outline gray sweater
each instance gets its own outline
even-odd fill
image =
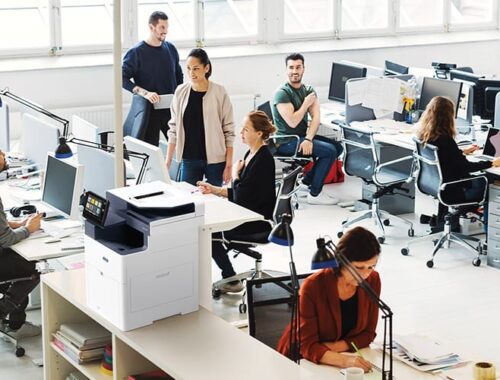
[[[24,226],[16,229],[12,229],[9,225],[4,210],[3,204],[0,198],[0,250],[11,246],[28,237],[29,233],[28,229]]]

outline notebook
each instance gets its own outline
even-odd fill
[[[173,94],[168,94],[164,95],[160,95],[160,101],[157,103],[153,103],[154,109],[166,109],[170,108],[173,97]]]
[[[500,157],[500,133],[499,135],[500,130],[495,128],[490,127],[488,131],[487,137],[485,141],[483,152],[481,155],[476,156],[477,158],[485,160],[492,160],[497,157]]]

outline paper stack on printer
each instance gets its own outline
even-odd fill
[[[408,335],[396,335],[394,341],[394,349],[393,353],[395,358],[403,362],[420,371],[432,371],[452,367],[465,362],[459,355],[444,345],[428,337],[414,334]]]

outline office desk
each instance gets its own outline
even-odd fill
[[[199,239],[200,243],[199,278],[199,304],[208,310],[212,310],[212,261],[211,254],[212,246],[211,241],[212,233],[228,230],[234,228],[243,223],[251,221],[262,220],[263,216],[227,200],[211,195],[201,195],[205,200],[205,219],[204,224],[201,228]]]
[[[418,371],[394,358],[393,367],[393,375],[396,380],[423,380],[440,379],[463,380],[472,380],[472,363],[468,363],[461,367],[454,369],[447,370],[441,373],[434,374]],[[315,377],[320,379],[343,380],[345,379],[339,368],[326,365],[319,365],[306,360],[301,360],[301,366],[314,373]],[[382,355],[380,351],[364,347],[361,351],[366,359],[379,366],[381,365]],[[364,375],[364,380],[382,380],[379,371],[375,371]]]
[[[51,273],[42,276],[42,305],[44,368],[44,379],[49,380],[63,380],[67,374],[75,368],[91,379],[126,379],[128,375],[159,368],[168,373],[176,379],[215,379],[219,380],[248,379],[314,379],[313,374],[306,368],[300,367],[275,351],[202,308],[198,311],[181,316],[174,316],[158,321],[151,325],[127,332],[120,331],[88,307],[86,301],[84,268],[71,271]],[[52,334],[57,331],[61,323],[83,321],[94,320],[111,332],[113,343],[113,376],[104,375],[99,370],[100,361],[83,364],[72,363],[66,354],[51,344]]]

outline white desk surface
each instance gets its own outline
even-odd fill
[[[451,369],[434,374],[418,371],[394,358],[393,365],[393,373],[395,380],[429,380],[433,379],[472,380],[472,363],[468,363],[463,366],[453,369]],[[301,360],[301,366],[313,372],[317,379],[322,379],[341,380],[345,379],[339,368],[326,365],[318,365],[306,360]],[[381,367],[382,353],[376,349],[365,348],[360,351],[366,359],[380,367]],[[364,380],[381,380],[380,372],[375,371],[365,374]],[[389,359],[386,358],[387,364]]]
[[[157,366],[177,379],[253,379],[312,379],[313,375],[308,369],[300,367],[275,351],[247,335],[203,308],[196,312],[167,318],[148,326],[127,332],[121,331],[87,307],[86,301],[84,268],[70,271],[49,273],[42,276],[43,283],[48,286],[107,329],[135,350],[151,361]]]
[[[231,229],[245,222],[260,220],[263,220],[263,216],[259,214],[220,197],[212,196],[202,196],[205,197],[205,219],[203,228],[216,232]]]

